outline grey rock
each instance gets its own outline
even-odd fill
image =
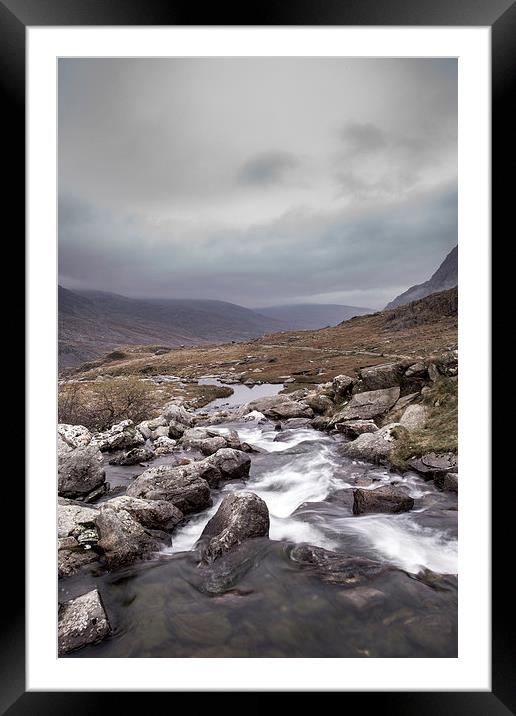
[[[446,491],[458,493],[458,473],[449,472],[444,474],[440,473],[434,477],[434,484],[440,489]]]
[[[378,431],[378,427],[373,420],[348,420],[346,421],[338,422],[335,426],[338,432],[353,438],[365,433],[373,433]]]
[[[112,570],[131,563],[160,549],[161,544],[156,538],[149,535],[139,522],[137,522],[127,510],[108,506],[104,506],[99,512],[96,522],[100,537],[98,547],[104,554],[105,563],[108,569]]]
[[[169,436],[169,428],[168,424],[164,426],[159,426],[152,431],[151,436],[151,440],[155,440],[159,438],[164,437],[168,438]]]
[[[170,502],[185,514],[202,510],[212,505],[208,480],[220,481],[220,472],[219,468],[205,461],[188,464],[190,465],[173,467],[165,466],[159,466],[148,469],[133,481],[127,490],[127,495],[152,500],[166,500]]]
[[[90,644],[96,643],[107,637],[111,630],[108,618],[102,603],[99,591],[95,589],[60,605],[58,615],[58,655],[63,655]]]
[[[170,502],[162,500],[146,500],[127,495],[123,495],[106,501],[100,505],[100,511],[110,509],[116,512],[123,510],[129,513],[140,525],[151,529],[168,531],[173,529],[184,517],[182,512]]]
[[[373,433],[364,433],[360,435],[354,440],[342,446],[341,453],[346,456],[355,459],[364,460],[376,463],[384,462],[388,457],[395,444],[397,432],[400,429],[397,423],[387,425]]]
[[[427,410],[423,405],[417,404],[412,404],[407,407],[404,412],[399,421],[400,424],[408,430],[416,430],[424,427],[427,419]]]
[[[173,439],[181,439],[183,435],[187,428],[187,426],[181,423],[176,420],[171,420],[169,423],[169,437]]]
[[[439,379],[441,375],[438,368],[434,363],[430,363],[428,366],[428,374],[430,378],[431,381],[434,382]]]
[[[338,415],[334,417],[334,423],[354,419],[372,419],[386,413],[396,402],[400,396],[400,390],[399,386],[389,388],[358,393],[353,395],[350,401]]]
[[[145,446],[131,449],[127,452],[114,456],[109,460],[109,464],[114,465],[132,465],[151,460],[155,457],[155,452],[151,449]]]
[[[247,539],[268,536],[269,530],[269,515],[266,503],[254,493],[247,491],[241,491],[227,495],[223,500],[216,513],[207,524],[201,536],[201,540],[210,539],[202,551],[202,561],[209,563],[238,546]]]
[[[354,490],[353,514],[357,515],[373,513],[399,513],[411,510],[414,505],[414,500],[403,491],[397,488],[390,486],[383,486],[378,488],[369,490],[359,489]]]
[[[316,414],[329,415],[335,408],[335,406],[331,399],[327,396],[318,394],[314,392],[308,394],[303,401]]]
[[[406,368],[405,375],[406,378],[423,378],[423,379],[428,377],[428,372],[426,364],[422,362],[418,362]]]
[[[162,416],[169,422],[174,421],[189,427],[193,426],[195,422],[195,415],[187,410],[182,406],[174,404],[170,404],[165,409]]]
[[[92,433],[85,427],[80,425],[58,424],[58,433],[66,444],[72,448],[88,446],[92,439]]]
[[[335,377],[332,382],[332,389],[335,396],[335,400],[341,401],[350,394],[352,389],[355,382],[354,379],[346,375],[342,374]]]
[[[58,459],[58,494],[67,497],[78,497],[86,495],[101,485],[105,482],[105,472],[102,466],[103,457],[99,449],[91,445],[83,447],[78,447],[68,452],[60,452]]]
[[[154,441],[153,446],[156,455],[164,455],[169,454],[173,451],[176,446],[176,441],[166,436],[160,436]]]
[[[145,439],[142,434],[138,431],[131,420],[126,420],[112,426],[109,430],[94,435],[90,444],[96,446],[102,451],[112,451],[132,448],[145,444]]]
[[[419,458],[411,458],[408,462],[409,466],[424,476],[430,479],[441,473],[454,472],[458,470],[457,455],[449,452],[445,453],[440,453],[432,452],[426,454]]]
[[[389,388],[400,384],[405,368],[404,363],[388,363],[364,368],[359,371],[359,380],[354,387],[354,392],[372,391]]]
[[[251,458],[245,452],[230,448],[218,449],[216,453],[202,462],[213,466],[220,471],[221,479],[227,480],[238,479],[243,479],[249,475],[251,463]]]

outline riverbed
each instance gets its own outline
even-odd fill
[[[172,546],[166,547],[152,560],[96,577],[80,575],[60,581],[60,599],[68,599],[96,585],[100,590],[113,627],[111,638],[70,655],[74,658],[91,657],[452,657],[457,655],[457,495],[440,491],[413,472],[400,475],[380,467],[347,459],[339,454],[342,436],[333,437],[304,425],[285,423],[280,431],[272,421],[260,423],[231,419],[231,410],[243,402],[279,392],[281,385],[252,387],[233,385],[234,395],[215,401],[202,411],[229,409],[229,421],[209,428],[218,431],[237,430],[239,438],[255,448],[249,477],[243,482],[229,482],[212,492],[213,507],[192,517],[172,534]],[[233,559],[219,561],[209,570],[200,568],[195,545],[205,526],[227,492],[246,488],[258,494],[267,504],[270,515],[270,539],[253,540],[240,547]],[[330,584],[316,568],[293,560],[293,546],[304,543],[356,557],[372,559],[389,567],[377,577],[355,584]],[[370,489],[395,482],[414,499],[414,508],[408,513],[352,516],[352,488]],[[141,467],[107,466],[107,480],[122,487],[143,471]],[[161,465],[174,457],[160,458]]]

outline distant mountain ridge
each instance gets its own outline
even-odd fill
[[[59,286],[58,293],[59,328],[59,368],[73,366],[92,359],[123,345],[160,345],[174,347],[182,345],[199,345],[250,339],[285,328],[280,322],[238,305],[222,301],[178,299],[135,299],[111,293],[96,291],[73,291]]]
[[[291,305],[281,305],[254,309],[259,313],[282,322],[290,330],[302,330],[317,329],[336,325],[355,316],[373,313],[373,309],[336,304],[293,304]]]
[[[411,302],[438,292],[453,288],[458,285],[458,246],[455,246],[449,253],[439,267],[430,278],[426,282],[411,287],[388,303],[384,309],[391,309]]]

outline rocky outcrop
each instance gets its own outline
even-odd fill
[[[105,472],[102,466],[103,458],[99,449],[91,444],[84,447],[79,447],[65,451],[60,450],[58,456],[58,492],[60,496],[84,499],[89,494],[105,484]]]
[[[414,500],[403,491],[391,486],[384,486],[377,488],[368,490],[362,489],[355,489],[353,492],[354,499],[353,506],[353,514],[357,515],[373,513],[389,513],[394,514],[404,512],[411,510],[414,505]]]
[[[202,510],[212,505],[209,484],[205,478],[220,479],[220,470],[211,464],[203,465],[204,461],[176,467],[160,466],[149,469],[136,478],[127,490],[127,495],[150,500],[165,500],[170,502],[182,512],[186,514]]]
[[[363,420],[372,419],[382,415],[392,408],[400,396],[400,390],[399,386],[395,386],[388,388],[358,393],[354,394],[349,402],[333,419],[333,423],[341,422],[345,420],[354,420],[359,419]]]
[[[201,536],[201,542],[208,540],[202,551],[202,561],[209,563],[236,547],[246,540],[258,537],[268,536],[269,528],[269,515],[266,503],[254,493],[247,491],[241,491],[227,495],[223,500],[216,513],[207,524]]]
[[[354,440],[342,446],[341,451],[342,455],[355,459],[364,460],[376,463],[380,463],[387,459],[391,451],[394,448],[400,426],[395,423],[383,427],[372,433],[364,433],[360,435]]]
[[[379,390],[393,387],[400,384],[405,371],[405,365],[402,363],[389,363],[369,367],[361,369],[358,373],[359,379],[354,386],[353,393]]]
[[[64,655],[87,645],[96,643],[107,637],[111,631],[109,621],[98,590],[94,590],[61,604],[58,613],[58,655]]]

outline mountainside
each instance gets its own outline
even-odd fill
[[[355,316],[373,313],[372,309],[367,308],[335,304],[299,304],[295,305],[282,305],[255,309],[261,314],[280,321],[290,330],[301,330],[322,328],[335,325]]]
[[[446,257],[442,263],[432,276],[426,282],[411,287],[387,304],[386,309],[390,309],[427,296],[434,293],[455,287],[458,283],[458,246],[455,246]]]
[[[59,363],[61,368],[77,365],[123,345],[158,345],[174,347],[182,345],[197,345],[255,338],[269,332],[284,329],[283,324],[249,309],[223,301],[167,299],[135,299],[103,292],[71,291],[60,286],[58,295],[59,321]]]

